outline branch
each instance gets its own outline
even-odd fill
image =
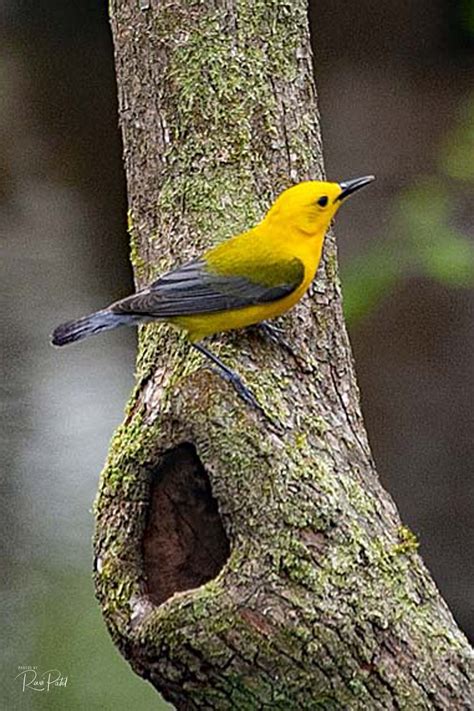
[[[134,669],[180,709],[468,709],[472,683],[472,653],[418,556],[415,538],[400,522],[395,506],[378,481],[363,424],[350,348],[342,316],[334,239],[328,236],[322,264],[309,296],[282,321],[290,350],[266,343],[255,330],[219,336],[212,347],[240,373],[278,427],[245,406],[225,383],[166,325],[150,325],[140,331],[136,387],[127,406],[126,418],[112,442],[96,505],[96,590],[107,625],[117,645]],[[138,287],[171,265],[196,256],[202,249],[255,223],[271,199],[290,182],[322,175],[321,145],[305,3],[268,0],[205,3],[161,0],[144,12],[134,0],[111,1],[121,124],[129,192],[131,255]]]

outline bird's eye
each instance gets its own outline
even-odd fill
[[[322,207],[325,207],[328,203],[328,197],[326,196],[322,196],[317,200],[317,204]]]

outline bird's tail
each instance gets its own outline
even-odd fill
[[[67,322],[60,325],[54,330],[51,339],[52,344],[56,346],[61,346],[78,341],[93,335],[125,325],[132,325],[138,321],[134,315],[113,313],[107,308],[76,320]]]

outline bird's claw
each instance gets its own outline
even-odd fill
[[[238,375],[217,367],[213,367],[212,370],[221,376],[225,380],[231,384],[238,395],[242,400],[259,411],[263,412],[263,409],[249,389],[246,386]]]

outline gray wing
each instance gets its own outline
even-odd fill
[[[288,263],[275,263],[273,277],[269,272],[269,265],[265,269],[266,284],[259,284],[244,276],[218,274],[209,270],[205,261],[199,260],[191,262],[178,269],[168,272],[146,288],[112,305],[109,309],[115,313],[123,313],[149,316],[159,318],[175,317],[201,313],[209,313],[237,309],[278,300],[292,293],[301,283],[304,277],[304,266],[297,258]]]

